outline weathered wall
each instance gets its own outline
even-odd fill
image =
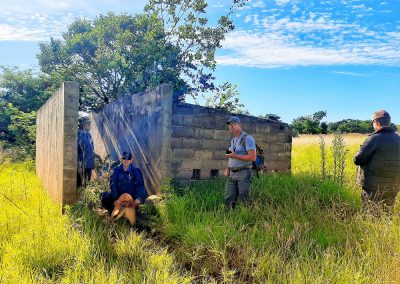
[[[54,201],[62,205],[73,203],[76,199],[77,157],[77,126],[78,114],[79,92],[79,84],[72,82],[65,82],[55,94],[41,107],[37,113],[36,154],[36,172],[43,184]]]
[[[105,106],[104,110],[99,113],[91,115],[92,121],[92,129],[91,131],[94,142],[95,152],[103,158],[111,154],[113,160],[118,160],[118,158],[123,151],[130,151],[133,155],[135,164],[142,170],[148,192],[153,193],[158,192],[165,177],[169,176],[169,171],[167,162],[170,154],[170,146],[172,106],[172,89],[169,85],[163,84],[156,88],[144,92],[120,99],[112,103]]]
[[[171,162],[171,176],[181,180],[188,180],[192,179],[194,169],[201,169],[201,179],[209,179],[211,176],[211,170],[218,170],[218,174],[222,176],[227,164],[224,148],[227,148],[230,134],[225,123],[231,114],[222,111],[188,104],[182,104],[178,105],[174,105],[172,119],[172,132],[171,145],[172,149]],[[291,153],[292,131],[290,127],[286,124],[244,115],[239,115],[243,130],[254,137],[258,145],[264,149],[265,163],[267,171],[289,172],[291,168]]]

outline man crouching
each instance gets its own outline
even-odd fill
[[[101,203],[109,212],[113,221],[115,221],[124,216],[128,219],[131,224],[134,225],[136,221],[136,211],[139,205],[143,203],[148,194],[145,188],[142,174],[139,168],[135,167],[133,164],[133,158],[131,153],[123,152],[123,153],[120,159],[121,164],[114,169],[110,179],[110,186],[111,192],[103,192],[101,195]]]

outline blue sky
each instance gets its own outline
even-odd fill
[[[222,48],[217,54],[218,66],[216,72],[219,82],[229,81],[238,84],[241,95],[241,100],[252,114],[276,113],[282,117],[285,122],[291,122],[293,118],[313,113],[320,110],[326,110],[328,114],[326,121],[335,121],[346,118],[368,119],[376,109],[385,109],[390,112],[395,123],[400,123],[400,0],[367,1],[347,0],[298,1],[294,0],[252,0],[234,15],[236,30],[228,34]],[[108,11],[134,13],[141,12],[146,1],[138,0],[85,0],[57,0],[0,0],[0,65],[16,65],[22,68],[37,68],[37,61],[35,56],[38,51],[38,42],[48,40],[50,36],[59,37],[76,17],[92,18]],[[210,1],[208,11],[212,20],[226,12],[230,0]]]

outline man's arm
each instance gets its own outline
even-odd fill
[[[256,161],[256,145],[255,141],[253,137],[247,134],[245,142],[245,146],[247,153],[246,155],[238,155],[234,153],[228,154],[227,155],[228,157],[236,159],[243,161],[250,162]]]
[[[248,150],[248,154],[244,155],[238,155],[234,153],[231,153],[226,155],[227,157],[237,159],[243,161],[256,161],[256,150]]]
[[[148,196],[148,194],[144,184],[144,181],[143,176],[140,170],[141,169],[136,168],[135,171],[136,185],[135,183],[136,188],[135,197],[135,203],[139,203],[136,205],[139,205],[143,203],[144,201]]]
[[[368,163],[368,162],[375,151],[376,149],[377,144],[375,141],[374,136],[369,136],[371,137],[367,138],[357,153],[354,158],[354,163],[357,165],[362,166]]]

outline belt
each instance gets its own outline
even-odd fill
[[[251,167],[247,166],[243,166],[245,167],[234,168],[230,168],[230,172],[231,171],[235,173],[238,172],[242,170],[251,169]]]

